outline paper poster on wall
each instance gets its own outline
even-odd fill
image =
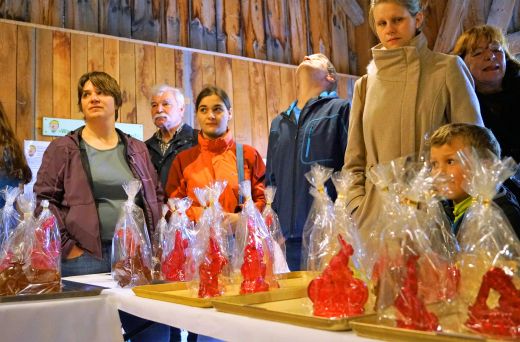
[[[24,152],[28,165],[32,172],[32,178],[30,183],[25,185],[25,192],[32,192],[33,187],[36,180],[37,174],[42,162],[43,155],[48,146],[51,143],[47,141],[40,141],[24,140]]]
[[[64,136],[70,132],[84,125],[84,120],[65,119],[61,118],[48,117],[44,117],[43,120],[42,131],[42,135],[47,136]],[[122,131],[141,141],[144,139],[144,132],[143,125],[141,124],[120,123],[116,122],[115,126]]]

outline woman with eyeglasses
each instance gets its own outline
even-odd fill
[[[475,81],[476,91],[480,104],[481,113],[485,126],[492,130],[501,146],[503,155],[513,157],[515,161],[520,162],[520,140],[518,136],[518,129],[520,125],[520,115],[518,115],[518,106],[520,99],[520,62],[509,53],[506,40],[500,29],[489,25],[481,25],[469,29],[460,36],[454,48],[454,53],[463,58]],[[520,201],[520,190],[517,185],[509,181],[505,183]]]

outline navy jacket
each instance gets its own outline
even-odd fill
[[[272,121],[270,130],[267,156],[266,185],[277,186],[273,207],[278,215],[285,238],[301,238],[303,228],[313,200],[309,192],[310,185],[304,175],[309,171],[312,164],[317,163],[326,167],[330,167],[337,171],[341,169],[344,163],[344,155],[347,142],[348,120],[350,109],[350,102],[339,98],[334,91],[326,96],[321,95],[308,101],[302,110],[297,124],[291,106],[287,111],[283,112]],[[326,184],[329,195],[335,200],[336,194],[333,184],[330,180]]]
[[[178,153],[195,145],[197,145],[198,141],[197,136],[199,131],[194,129],[187,124],[184,124],[180,131],[174,136],[173,140],[163,157],[159,144],[160,140],[156,133],[149,139],[145,141],[147,147],[153,164],[159,176],[159,179],[163,188],[165,187],[168,176],[169,170],[173,161]]]
[[[512,227],[517,237],[520,239],[520,206],[514,194],[506,187],[502,186],[499,190],[493,201],[497,206],[501,208]],[[453,210],[453,205],[451,201],[443,201],[443,206],[446,213],[452,224],[452,230],[453,234],[458,235],[459,229],[464,219],[464,215],[458,220],[454,223]]]

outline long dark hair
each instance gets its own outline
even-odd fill
[[[32,177],[32,173],[28,165],[22,150],[17,140],[1,101],[0,103],[0,168],[6,172],[7,176],[17,178],[25,183],[29,183]]]

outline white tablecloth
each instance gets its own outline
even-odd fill
[[[0,341],[7,342],[18,342],[31,341],[46,342],[75,341],[79,342],[106,341],[122,341],[121,326],[115,300],[111,295],[102,294],[97,296],[62,299],[44,300],[22,302],[4,303],[0,304]]]
[[[143,298],[135,296],[132,290],[117,288],[115,284],[107,274],[100,274],[65,278],[68,280],[111,288],[102,292],[115,300],[119,309],[137,316],[154,321],[188,330],[196,333],[229,341],[291,341],[352,341],[361,342],[371,340],[357,336],[352,332],[336,332],[300,327],[292,325],[219,312],[214,309],[208,309],[198,308]]]

